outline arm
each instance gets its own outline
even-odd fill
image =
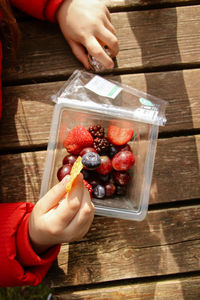
[[[4,204],[0,204],[0,244],[0,287],[28,285],[36,285],[40,283],[58,254],[60,246],[57,246],[52,248],[42,256],[38,256],[32,249],[29,239],[28,226],[30,214],[34,206],[32,203],[6,203]]]
[[[108,46],[113,57],[117,56],[119,49],[118,40],[116,36],[115,30],[111,22],[110,14],[104,2],[100,0],[21,0],[11,0],[12,5],[33,16],[43,20],[56,21],[56,19],[65,38],[69,44],[75,56],[82,62],[86,69],[90,68],[88,61],[87,51],[92,56],[107,69],[113,68],[114,65],[112,60],[102,47]]]
[[[29,222],[29,235],[33,247],[37,253],[42,253],[50,247],[54,246],[59,243],[76,241],[82,239],[88,231],[94,218],[94,206],[91,200],[89,192],[83,182],[83,175],[79,173],[73,184],[71,191],[66,194],[66,185],[70,178],[68,175],[60,182],[56,185],[42,198],[36,204],[31,214]]]
[[[86,51],[102,65],[108,69],[115,67],[113,61],[104,50],[105,45],[109,48],[112,57],[114,57],[118,54],[119,46],[114,27],[111,22],[111,16],[103,0],[65,0],[58,9],[57,14],[57,19],[62,32],[65,38],[71,47],[74,54],[84,65],[86,69],[90,68]]]
[[[40,283],[58,254],[60,247],[60,243],[78,240],[84,236],[90,228],[94,215],[94,207],[91,201],[88,190],[83,183],[83,176],[79,175],[76,179],[70,192],[64,200],[59,204],[60,200],[62,200],[66,193],[66,184],[71,176],[66,176],[62,181],[56,185],[42,198],[34,205],[30,203],[22,203],[0,204],[0,238],[1,242],[0,251],[0,286],[5,286],[36,285]]]
[[[57,9],[64,0],[10,0],[10,3],[17,8],[34,17],[44,20],[48,20],[53,22],[56,21],[55,17]]]

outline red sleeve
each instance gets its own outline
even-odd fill
[[[52,263],[56,258],[60,249],[59,245],[51,248],[41,257],[36,254],[31,247],[28,234],[28,222],[30,214],[33,208],[33,204],[29,203],[14,203],[10,204],[0,204],[0,287],[31,285],[37,285],[42,281]]]
[[[60,5],[64,0],[17,0],[10,0],[10,2],[12,5],[34,17],[44,20],[48,20],[54,22],[56,21],[55,16],[57,10]]]
[[[0,41],[0,118],[1,120],[2,110],[2,83],[1,79],[2,67],[2,45]]]

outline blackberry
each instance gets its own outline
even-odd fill
[[[110,145],[108,140],[105,138],[95,138],[93,142],[93,146],[96,151],[100,154],[103,155],[101,154],[106,154],[108,152],[109,148]]]
[[[95,138],[103,138],[104,136],[104,128],[100,125],[96,125],[92,126],[92,124],[88,129],[88,130],[94,139]]]

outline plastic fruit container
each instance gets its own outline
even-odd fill
[[[156,147],[159,125],[164,125],[166,121],[164,114],[165,110],[166,102],[159,99],[118,83],[112,81],[110,88],[115,90],[119,88],[114,98],[100,95],[97,90],[88,88],[88,82],[90,87],[91,82],[94,78],[102,83],[105,80],[96,75],[81,71],[76,71],[63,87],[53,98],[57,103],[55,106],[49,140],[45,167],[43,176],[40,196],[42,197],[46,192],[58,182],[57,175],[57,171],[62,165],[63,158],[68,154],[64,146],[64,141],[69,131],[77,125],[80,124],[87,128],[92,125],[101,125],[105,130],[105,136],[110,125],[132,128],[134,132],[132,139],[128,142],[135,157],[135,163],[128,172],[131,178],[127,186],[127,190],[125,196],[117,196],[100,199],[93,198],[92,200],[95,206],[95,214],[105,216],[131,220],[142,221],[147,214],[149,199]],[[113,88],[112,84],[118,87]]]

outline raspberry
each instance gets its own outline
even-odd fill
[[[100,125],[93,125],[95,126],[90,126],[88,129],[88,130],[94,139],[95,138],[103,138],[104,136],[104,128]]]
[[[108,152],[109,148],[110,145],[108,140],[105,138],[95,138],[93,144],[94,149],[100,154],[106,154]]]

